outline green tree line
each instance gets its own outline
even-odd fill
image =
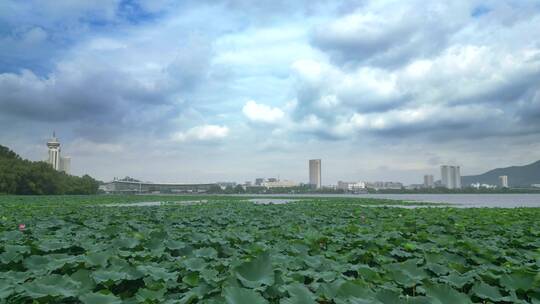
[[[209,194],[306,194],[310,193],[327,194],[341,194],[346,193],[340,189],[331,189],[327,188],[319,189],[314,189],[308,185],[302,185],[290,187],[280,187],[268,188],[261,186],[252,186],[244,187],[241,185],[231,186],[227,186],[224,190],[218,184],[211,186],[208,191]]]
[[[98,190],[99,182],[87,175],[81,177],[69,175],[63,172],[56,171],[48,164],[44,162],[35,162],[23,159],[8,148],[0,145],[0,194],[42,195],[59,194],[95,194]]]

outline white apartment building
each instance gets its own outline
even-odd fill
[[[434,186],[434,176],[432,175],[424,175],[424,185],[423,183],[424,188],[433,188]]]
[[[508,188],[509,187],[508,184],[508,176],[504,175],[505,176],[499,176],[500,186],[500,187],[504,188]]]
[[[443,165],[442,167],[441,165],[441,177],[442,185],[447,188],[450,189],[461,189],[461,182],[460,167],[458,166]]]

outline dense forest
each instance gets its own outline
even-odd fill
[[[23,159],[8,148],[0,145],[0,194],[19,194],[30,195],[53,194],[97,194],[99,182],[87,175],[81,177],[69,175],[55,170],[48,164],[44,162],[35,162]]]

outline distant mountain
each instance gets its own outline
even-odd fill
[[[540,160],[531,164],[522,166],[516,166],[494,169],[483,174],[471,176],[462,176],[462,185],[467,186],[473,183],[477,183],[499,185],[499,176],[505,175],[508,176],[508,182],[510,187],[525,186],[529,186],[532,184],[540,184]]]

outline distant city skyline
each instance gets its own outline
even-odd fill
[[[398,181],[408,184],[421,184],[424,175],[440,176],[440,164],[460,164],[463,176],[478,174],[497,167],[528,164],[540,159],[540,37],[533,29],[540,28],[540,7],[536,0],[510,1],[457,0],[453,1],[357,1],[353,0],[243,1],[226,0],[206,1],[25,1],[5,0],[0,10],[0,142],[30,160],[43,160],[48,151],[44,144],[54,129],[61,135],[63,147],[76,162],[71,173],[78,175],[88,174],[102,180],[128,175],[151,181],[197,183],[225,180],[244,181],[267,175],[307,183],[306,160],[317,158],[324,160],[323,185],[344,181]]]
[[[373,179],[357,178],[355,182],[346,182],[339,180],[335,183],[322,184],[322,174],[321,159],[310,159],[308,162],[308,181],[298,180],[293,180],[288,178],[272,177],[257,177],[249,181],[241,182],[238,180],[231,180],[224,182],[214,181],[207,181],[201,184],[218,183],[216,184],[248,185],[263,186],[268,188],[277,187],[291,187],[301,185],[315,185],[316,189],[327,186],[335,187],[338,189],[347,189],[354,192],[359,189],[367,188],[386,189],[395,189],[408,185],[413,189],[419,186],[424,188],[443,187],[451,189],[459,189],[463,187],[482,185],[478,183],[463,185],[461,179],[461,166],[443,165],[440,166],[440,180],[431,174],[424,174],[422,183],[418,185],[417,180],[408,184],[397,180],[390,177],[382,179]],[[54,169],[71,174],[71,157],[61,156],[61,144],[54,130],[52,137],[47,141],[48,155],[46,162],[50,164]],[[508,176],[499,176],[499,182],[495,185],[486,184],[485,186],[502,187],[508,187]],[[144,180],[144,182],[155,183],[162,183],[162,180]],[[114,176],[112,179],[102,181],[113,181],[119,178]],[[184,184],[184,182],[173,181],[172,183],[177,183]],[[127,175],[125,178],[132,178]]]

